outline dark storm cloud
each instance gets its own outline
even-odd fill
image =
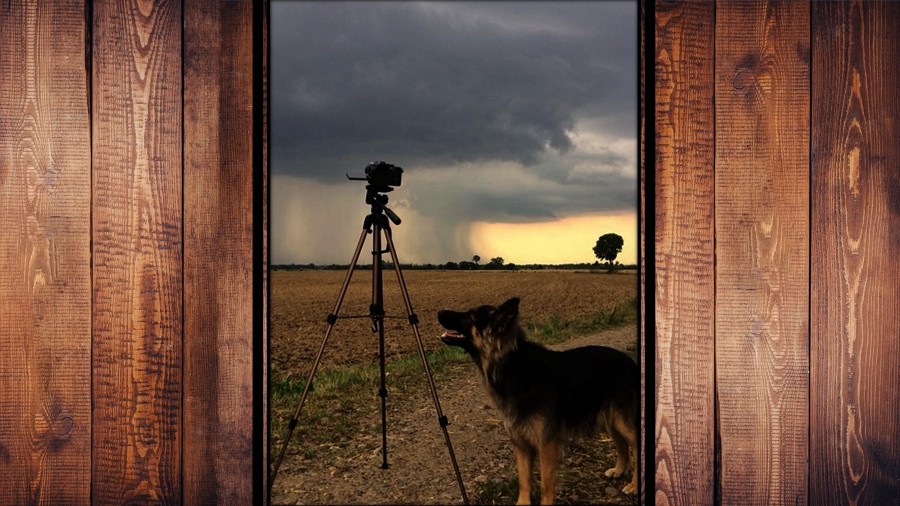
[[[472,222],[539,222],[581,214],[636,209],[636,10],[634,2],[275,2],[272,6],[272,56],[271,75],[273,247],[274,262],[345,262],[344,253],[329,245],[351,243],[357,238],[364,188],[344,181],[343,174],[360,175],[367,162],[382,160],[404,166],[403,184],[391,196],[390,206],[404,218],[404,258],[423,263],[472,257],[470,232]]]
[[[428,177],[429,184],[419,185],[416,190],[408,192],[408,205],[425,217],[449,217],[458,222],[485,221],[514,223],[552,220],[574,215],[590,213],[600,210],[623,210],[634,209],[635,192],[632,177],[618,174],[608,174],[603,177],[605,184],[570,184],[548,181],[518,168],[504,167],[492,167],[490,176],[480,176],[477,169],[449,171]]]
[[[344,172],[358,173],[372,159],[384,159],[414,170],[443,167],[462,162],[515,161],[544,178],[562,182],[574,169],[546,163],[546,153],[564,155],[573,153],[572,131],[580,117],[595,117],[595,125],[619,136],[634,133],[635,43],[633,16],[623,24],[623,13],[634,13],[631,3],[574,2],[565,4],[468,2],[431,4],[368,2],[273,3],[272,91],[273,171],[336,182]],[[607,162],[620,167],[629,161],[610,151]]]

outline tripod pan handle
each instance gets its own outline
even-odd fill
[[[386,207],[382,206],[382,207],[384,211],[392,222],[396,225],[400,225],[401,221],[400,217],[393,212],[393,211]]]

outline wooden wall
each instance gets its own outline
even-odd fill
[[[250,503],[265,491],[266,201],[266,3],[245,1],[117,2],[110,0],[11,0],[0,5],[0,498],[11,504]],[[658,1],[648,5],[652,57],[645,141],[654,161],[642,175],[642,227],[649,231],[641,273],[648,281],[642,343],[648,350],[648,458],[645,500],[662,504],[888,503],[900,495],[900,165],[896,128],[900,117],[900,4],[888,2],[748,2]]]
[[[259,32],[268,6],[250,1],[158,1],[152,2],[11,0],[0,5],[0,504],[249,504],[264,491],[264,389],[253,381],[263,371],[265,338],[265,210],[264,64]]]
[[[656,1],[655,7],[654,92],[655,191],[648,230],[654,230],[655,260],[655,429],[647,499],[660,504],[891,504],[900,496],[900,321],[900,111],[900,2]]]

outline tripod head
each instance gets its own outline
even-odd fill
[[[365,177],[352,177],[346,173],[348,180],[368,182],[367,186],[366,203],[370,205],[374,215],[386,214],[395,225],[399,225],[402,221],[393,211],[386,207],[388,196],[383,194],[393,191],[394,187],[400,185],[403,171],[401,167],[380,161],[370,163],[365,169]]]
[[[396,225],[401,224],[401,218],[386,206],[389,196],[382,194],[394,190],[391,187],[381,186],[370,184],[366,186],[367,191],[366,198],[366,203],[371,206],[372,214],[377,215],[383,213]]]

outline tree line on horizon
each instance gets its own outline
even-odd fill
[[[481,257],[476,254],[471,259],[458,262],[449,261],[443,264],[401,264],[402,269],[423,270],[537,270],[552,268],[557,269],[594,269],[601,267],[600,260],[604,260],[607,273],[614,270],[633,269],[638,266],[632,264],[624,265],[614,260],[624,245],[622,237],[616,234],[610,233],[600,236],[592,250],[598,260],[591,263],[539,264],[528,264],[518,265],[514,263],[506,263],[502,257],[494,257],[487,263],[481,264]],[[271,266],[276,270],[306,270],[311,269],[334,270],[347,270],[348,264],[336,264],[320,265],[309,263],[307,264],[284,264]],[[371,264],[359,264],[355,268],[364,270],[371,269]],[[389,262],[384,262],[385,269],[392,269],[393,265]]]

